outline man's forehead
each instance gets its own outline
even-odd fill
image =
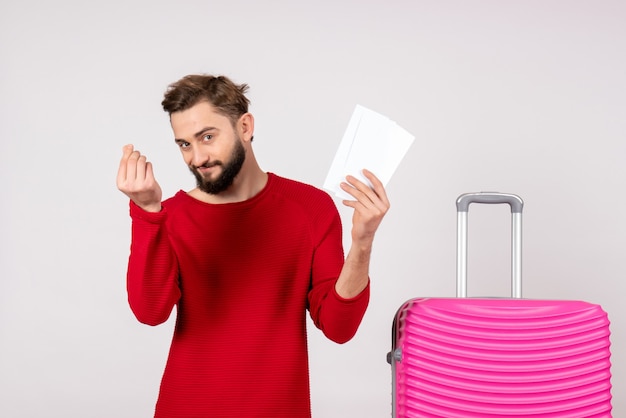
[[[225,116],[217,111],[212,105],[207,102],[201,102],[185,110],[175,112],[170,115],[170,120],[172,127],[175,131],[180,131],[186,135],[193,135],[201,129],[208,128],[213,128],[218,129],[222,128],[226,125],[230,125],[230,120]]]

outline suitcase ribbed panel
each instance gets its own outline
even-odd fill
[[[464,418],[513,417],[572,418],[611,417],[611,391],[609,321],[605,312],[597,305],[575,301],[560,301],[489,299],[471,299],[418,299],[408,302],[400,309],[396,318],[396,348],[401,350],[402,359],[395,362],[395,411],[398,418]]]

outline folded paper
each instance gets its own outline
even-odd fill
[[[340,183],[345,181],[346,175],[351,175],[367,184],[371,184],[362,173],[363,168],[371,171],[386,186],[413,142],[415,137],[385,116],[357,104],[339,146],[323,186],[327,190],[333,193],[337,197],[343,199],[354,200],[354,198],[340,188]]]

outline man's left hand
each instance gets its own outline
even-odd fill
[[[383,218],[389,209],[390,205],[385,189],[382,183],[374,174],[367,170],[363,170],[364,176],[369,180],[373,187],[371,187],[353,176],[348,175],[345,182],[341,184],[341,188],[346,192],[355,198],[355,200],[344,200],[343,204],[354,209],[352,221],[352,238],[353,244],[367,245],[371,245],[375,234]]]

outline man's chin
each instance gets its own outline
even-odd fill
[[[192,173],[196,179],[199,188],[203,184],[209,184],[209,186],[219,180],[220,174],[212,171],[202,172],[196,169],[192,169]]]
[[[208,194],[215,195],[220,194],[232,186],[232,182],[225,184],[218,176],[218,181],[205,181],[207,180],[197,182],[197,187],[202,191]]]

